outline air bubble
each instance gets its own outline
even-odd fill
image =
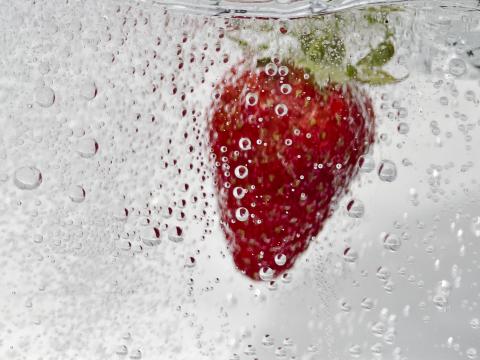
[[[286,66],[280,66],[278,69],[278,74],[283,77],[284,76],[288,75],[289,71],[288,67]]]
[[[171,241],[176,243],[184,241],[183,240],[183,230],[182,228],[178,226],[173,226],[175,227],[170,228],[168,238]]]
[[[86,193],[83,187],[78,185],[75,185],[71,187],[68,192],[68,196],[72,202],[79,203],[83,202],[85,199]]]
[[[353,199],[348,202],[347,207],[346,206],[348,216],[352,218],[359,218],[363,217],[365,209],[364,206],[363,202],[357,199]]]
[[[409,125],[406,123],[403,122],[399,124],[397,128],[398,132],[403,135],[407,134],[409,131]]]
[[[353,345],[349,348],[349,352],[351,356],[351,357],[355,358],[359,358],[360,357],[362,353],[362,349],[361,346],[356,344],[357,345]]]
[[[260,279],[264,281],[268,281],[272,280],[274,275],[274,271],[271,268],[267,267],[262,267],[259,271],[259,275]]]
[[[79,141],[77,145],[77,151],[80,156],[84,158],[92,158],[97,152],[99,147],[98,144],[95,139],[91,138],[84,138],[80,140]]]
[[[273,337],[268,334],[266,334],[262,339],[262,344],[266,347],[268,347],[273,346],[274,342],[274,341]]]
[[[455,58],[450,60],[449,65],[449,73],[455,76],[459,76],[463,75],[466,71],[466,63],[461,59],[459,58]]]
[[[246,105],[249,106],[253,106],[257,105],[258,101],[258,94],[254,93],[248,93],[246,96]]]
[[[235,216],[238,221],[243,222],[248,220],[249,215],[249,211],[245,207],[241,207],[237,209],[236,208]]]
[[[49,107],[53,105],[55,101],[55,95],[54,91],[50,87],[44,86],[35,89],[35,99],[38,105],[45,108]]]
[[[360,157],[359,161],[360,171],[365,173],[369,173],[374,170],[375,166],[375,162],[372,156],[370,155],[365,155],[361,157]]]
[[[154,227],[149,227],[142,229],[140,236],[141,239],[144,244],[148,246],[156,246],[161,243],[160,242],[160,231],[158,228]]]
[[[397,251],[401,246],[401,240],[397,235],[393,234],[388,234],[384,236],[383,244],[385,249],[389,250],[393,252]]]
[[[380,281],[386,281],[390,278],[391,274],[390,270],[388,268],[381,266],[377,269],[376,275],[377,277]]]
[[[371,310],[375,307],[375,303],[374,300],[368,297],[365,297],[361,302],[361,307],[365,310]]]
[[[265,73],[269,76],[274,76],[276,75],[278,70],[277,65],[273,63],[270,63],[266,65],[265,69]]]
[[[38,188],[42,182],[42,175],[40,171],[35,167],[31,166],[23,167],[16,170],[14,176],[14,183],[19,189],[24,190],[32,190]]]
[[[380,164],[378,171],[378,175],[380,179],[381,180],[385,182],[393,182],[397,177],[397,169],[395,163],[389,160],[383,160]]]
[[[283,254],[277,254],[276,256],[275,254],[274,260],[276,265],[281,266],[285,265],[286,261],[287,261],[287,257]]]
[[[251,149],[251,140],[248,138],[241,138],[239,141],[239,148],[244,151],[247,151]]]
[[[245,179],[248,175],[248,169],[246,166],[240,165],[236,167],[234,171],[235,175],[238,179]]]
[[[358,258],[358,253],[354,250],[350,248],[348,248],[344,251],[343,258],[344,256],[344,261],[350,263],[354,263]]]
[[[245,195],[248,192],[243,188],[239,187],[235,187],[233,190],[233,194],[234,196],[237,200],[241,200]]]
[[[474,348],[470,348],[466,350],[466,354],[468,359],[472,360],[477,359],[477,350]]]
[[[288,107],[284,104],[279,104],[275,106],[275,112],[278,116],[282,117],[286,115],[287,115],[288,111]]]
[[[291,85],[287,84],[283,84],[280,86],[280,90],[282,94],[287,95],[291,93],[292,89]]]
[[[92,81],[86,81],[80,85],[80,95],[86,100],[91,100],[96,97],[97,93],[97,89],[96,84]]]

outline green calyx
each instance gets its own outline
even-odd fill
[[[338,65],[342,63],[346,53],[346,49],[344,43],[339,35],[330,30],[327,34],[318,36],[316,33],[309,33],[302,36],[299,39],[302,50],[307,58],[312,61],[319,64],[326,64],[328,65],[333,64]]]
[[[391,84],[401,81],[381,68],[390,62],[395,54],[395,47],[392,38],[394,34],[389,25],[388,14],[399,9],[377,8],[369,8],[364,15],[368,28],[376,26],[383,36],[383,41],[371,47],[368,53],[354,63],[350,60],[345,41],[346,35],[342,30],[345,26],[345,22],[339,14],[335,16],[333,22],[327,22],[322,18],[312,19],[303,32],[295,32],[294,35],[299,41],[302,53],[296,58],[295,63],[308,68],[314,73],[318,81],[332,81],[341,82],[352,80],[375,86]]]
[[[383,68],[395,57],[394,32],[390,24],[390,14],[402,10],[398,7],[388,6],[386,7],[373,7],[362,10],[352,19],[345,15],[322,16],[292,23],[286,36],[292,40],[291,45],[283,56],[297,66],[301,66],[316,77],[317,82],[333,81],[339,83],[349,81],[355,81],[374,86],[378,86],[392,84],[404,80],[395,77]],[[262,24],[255,26],[257,40],[259,31],[266,34],[266,41],[252,48],[243,37],[230,35],[229,38],[258,59],[258,66],[264,66],[271,61],[271,45],[275,44],[275,40],[268,40],[268,36],[275,37],[275,26]],[[363,53],[365,48],[369,49],[358,59],[355,54]],[[247,25],[247,30],[253,28]],[[348,36],[354,33],[357,36]],[[281,46],[280,50],[285,51]]]

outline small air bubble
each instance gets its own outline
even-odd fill
[[[270,63],[266,65],[265,69],[265,73],[269,76],[274,76],[276,75],[278,70],[277,65],[273,63]]]
[[[287,84],[282,84],[280,87],[280,89],[281,93],[287,95],[291,93],[292,89],[291,85]]]
[[[236,199],[238,200],[242,199],[245,195],[247,191],[243,188],[239,187],[235,187],[233,190],[233,194]]]
[[[49,107],[53,105],[55,101],[55,95],[54,91],[50,87],[44,86],[35,89],[35,99],[38,105],[45,108]]]
[[[278,72],[280,76],[284,76],[288,75],[289,71],[288,67],[286,66],[281,66],[278,68]]]
[[[287,257],[283,254],[277,254],[276,256],[275,254],[274,260],[276,265],[281,266],[285,265],[286,261],[287,261]]]
[[[238,179],[245,179],[248,175],[248,169],[246,166],[240,165],[236,167],[234,171],[235,175]]]
[[[239,146],[241,150],[246,151],[250,150],[251,148],[251,140],[248,138],[241,138],[239,141]]]
[[[77,147],[77,151],[80,156],[84,158],[90,158],[94,156],[97,152],[99,147],[98,144],[95,139],[91,138],[83,138],[78,142]]]
[[[288,111],[288,107],[284,104],[279,104],[275,106],[275,113],[279,116],[281,117],[287,115]]]
[[[384,248],[393,252],[397,251],[401,246],[401,240],[397,235],[393,234],[386,234],[383,240]]]
[[[16,170],[14,176],[14,183],[19,189],[24,190],[32,190],[38,188],[42,182],[42,174],[37,168],[32,166],[22,167]]]
[[[257,105],[258,101],[258,94],[254,93],[248,93],[246,96],[246,105],[249,106],[253,106]]]
[[[354,218],[359,218],[363,217],[365,209],[364,206],[363,202],[357,199],[353,199],[348,202],[347,207],[347,213],[349,217]]]
[[[79,203],[83,202],[85,199],[86,193],[82,186],[76,185],[75,185],[71,187],[68,192],[68,196],[72,202]]]
[[[466,71],[466,63],[461,59],[459,58],[455,58],[450,60],[449,65],[449,73],[455,76],[459,76],[463,75]]]
[[[274,275],[274,271],[271,268],[267,267],[262,267],[259,271],[259,275],[260,279],[264,281],[268,281],[272,280]]]
[[[397,177],[397,169],[395,163],[389,160],[383,160],[380,164],[378,171],[378,175],[380,179],[381,180],[385,182],[393,182]]]
[[[247,221],[249,216],[249,211],[245,207],[241,207],[237,209],[236,208],[235,215],[236,219],[241,222]]]

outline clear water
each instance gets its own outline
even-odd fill
[[[404,81],[379,87],[364,85],[373,100],[377,117],[376,144],[361,172],[316,240],[288,275],[274,285],[251,281],[235,270],[220,228],[211,172],[205,148],[205,131],[213,84],[244,56],[237,43],[229,40],[229,22],[223,17],[205,17],[169,10],[151,2],[86,1],[4,1],[0,3],[0,263],[0,359],[305,359],[475,359],[480,351],[480,194],[478,148],[480,137],[480,14],[472,4],[409,3],[389,15],[396,52],[386,69]],[[377,38],[376,28],[365,26],[360,8],[336,13],[349,19],[345,40],[357,60]],[[262,32],[251,31],[261,20],[236,20],[244,37],[253,42],[269,42],[271,52],[281,52],[289,37],[276,31],[280,26],[294,27],[306,20],[263,20],[275,30]],[[356,205],[346,210],[352,198]]]

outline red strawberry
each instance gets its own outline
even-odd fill
[[[212,105],[209,127],[209,139],[216,168],[215,179],[222,226],[236,265],[245,275],[255,280],[275,277],[292,267],[297,257],[307,248],[312,237],[317,235],[330,215],[337,198],[343,194],[357,171],[359,159],[374,141],[374,116],[370,98],[353,84],[342,84],[330,83],[320,88],[308,72],[290,63],[276,65],[271,63],[265,66],[259,65],[253,68],[236,67],[217,87],[216,98]]]

